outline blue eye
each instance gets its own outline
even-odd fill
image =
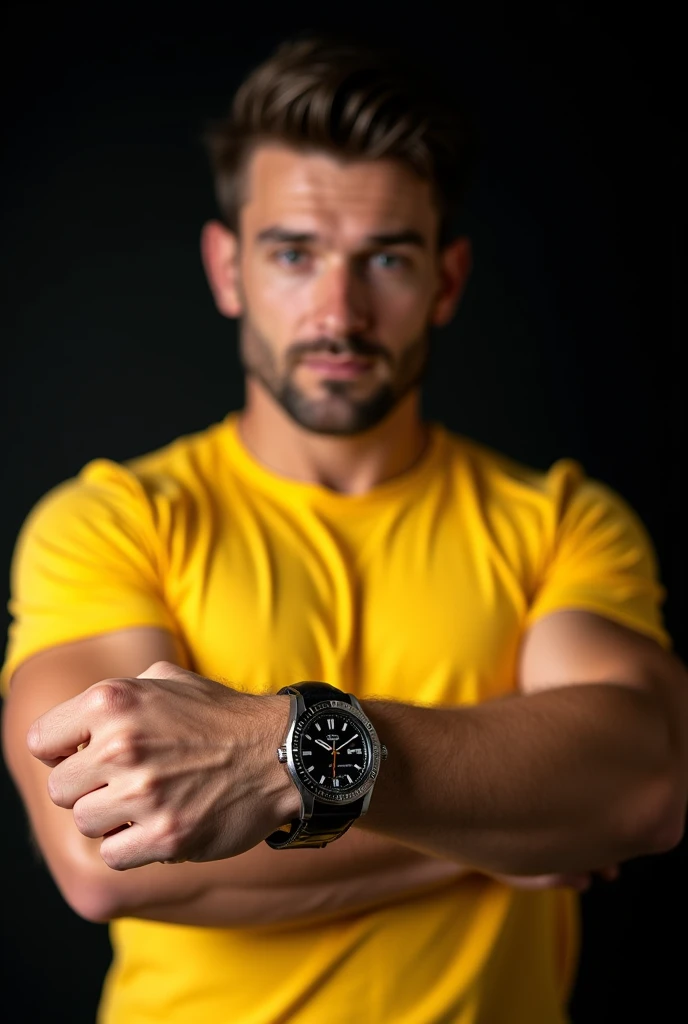
[[[303,258],[304,254],[301,250],[293,249],[285,249],[278,252],[277,257],[279,261],[287,264],[288,265],[296,265]]]
[[[403,258],[397,255],[384,252],[378,253],[373,257],[376,262],[385,269],[393,269],[402,265],[404,261]]]

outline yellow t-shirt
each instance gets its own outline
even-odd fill
[[[15,549],[10,608],[13,618],[1,681],[5,689],[16,665],[42,648],[138,624],[161,626],[180,636],[195,672],[262,693],[302,679],[321,679],[355,694],[429,703],[471,704],[514,691],[518,650],[526,628],[539,617],[566,606],[591,610],[653,637],[665,648],[673,647],[660,613],[665,596],[650,537],[635,511],[607,485],[587,477],[578,461],[560,458],[548,471],[535,470],[432,422],[430,448],[411,470],[360,495],[344,495],[281,476],[258,462],[242,444],[235,412],[221,422],[126,463],[97,459],[46,495],[28,515]],[[318,925],[213,929],[122,919],[110,924],[114,953],[100,1009],[99,1024],[315,1024],[352,1019],[368,1024],[553,1024],[564,1021],[580,949],[578,898],[570,891],[520,892],[476,873],[459,881],[412,895],[389,906]]]

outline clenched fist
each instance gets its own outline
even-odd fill
[[[53,769],[48,782],[49,795],[57,806],[72,809],[76,826],[85,836],[102,839],[101,856],[110,867],[121,870],[159,861],[206,861],[230,857],[245,852],[300,813],[300,797],[286,770],[277,762],[276,751],[286,734],[290,697],[242,693],[167,662],[157,662],[135,678],[106,679],[51,709],[32,724],[26,740],[32,754]]]

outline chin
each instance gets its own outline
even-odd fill
[[[374,414],[368,409],[363,410],[357,409],[346,414],[329,410],[311,410],[307,412],[287,409],[291,418],[303,428],[314,433],[333,436],[353,436],[364,433],[372,429],[385,419],[391,410],[382,411],[376,410]]]
[[[322,389],[318,397],[312,397],[289,382],[274,397],[293,421],[308,432],[332,436],[354,436],[365,432],[376,426],[386,418],[400,401],[400,397],[395,395],[388,386],[384,386],[366,398],[355,401],[349,398],[350,388],[341,382],[328,382],[325,386],[328,393],[326,397],[322,397]]]

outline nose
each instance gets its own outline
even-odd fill
[[[315,325],[318,333],[335,338],[344,337],[365,332],[371,328],[371,305],[365,289],[365,284],[345,260],[337,260],[330,263],[323,269],[316,282],[314,300]]]

